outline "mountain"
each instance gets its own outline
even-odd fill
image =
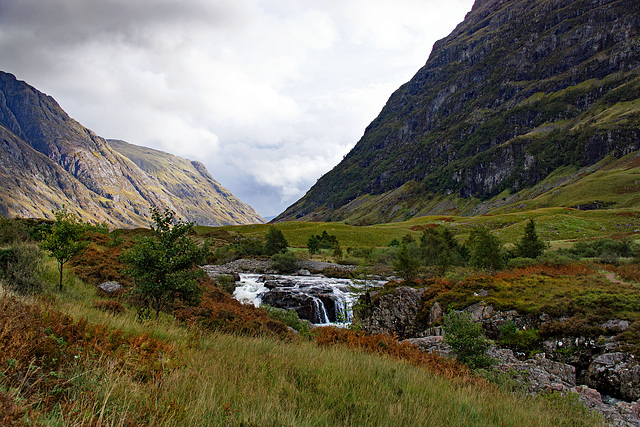
[[[110,147],[132,161],[147,174],[159,182],[162,187],[168,191],[173,204],[180,207],[185,217],[198,224],[211,225],[211,218],[216,218],[219,222],[214,225],[227,224],[239,224],[238,219],[243,218],[242,223],[261,223],[266,222],[253,208],[241,201],[212,177],[203,164],[197,161],[192,161],[153,149],[137,146],[123,141],[107,139]]]
[[[120,142],[113,142],[115,149],[105,140],[69,117],[53,98],[42,93],[8,73],[0,72],[0,215],[7,217],[51,217],[51,210],[65,206],[86,221],[96,223],[105,222],[113,226],[125,227],[144,226],[150,223],[149,206],[173,209],[179,217],[203,225],[220,225],[265,222],[254,209],[240,201],[211,177],[204,165],[164,153]]]
[[[305,196],[280,215],[275,220],[345,220],[358,224],[393,221],[421,215],[446,213],[479,214],[509,204],[513,206],[556,188],[540,185],[556,175],[583,176],[605,167],[611,160],[635,152],[640,144],[640,4],[637,0],[476,0],[472,9],[450,35],[435,44],[426,63],[411,80],[393,93],[379,115],[366,129],[364,135],[342,162],[318,180]],[[596,202],[592,193],[579,202],[587,205]]]

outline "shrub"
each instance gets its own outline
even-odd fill
[[[470,316],[466,313],[454,312],[444,316],[444,342],[452,347],[452,352],[458,361],[468,366],[473,369],[489,367],[494,361],[487,354],[489,343],[484,334],[482,327],[471,320]]]
[[[269,305],[263,305],[262,308],[264,308],[272,319],[279,321],[285,324],[295,330],[303,336],[309,336],[310,331],[309,322],[305,320],[300,319],[297,312],[294,310],[286,310],[268,306]]]
[[[0,217],[0,244],[10,244],[20,242],[25,242],[30,240],[29,228],[25,224],[24,222],[18,219],[9,219]]]
[[[507,347],[519,351],[528,352],[535,350],[540,342],[540,337],[538,333],[535,329],[527,329],[529,330],[518,329],[514,322],[509,321],[499,328],[499,345]]]
[[[234,292],[236,287],[236,283],[235,278],[231,275],[220,275],[215,278],[216,283],[231,296]]]
[[[8,288],[22,295],[28,295],[40,293],[43,287],[43,282],[41,278],[43,254],[36,244],[22,243],[13,244],[9,249],[0,250],[0,277]]]
[[[283,253],[277,253],[271,257],[272,265],[271,263],[272,268],[276,270],[281,273],[292,273],[297,270],[298,266],[298,260],[294,253],[290,251],[287,251]]]

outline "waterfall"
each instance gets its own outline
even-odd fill
[[[319,324],[327,324],[331,323],[327,312],[324,304],[319,298],[313,297],[312,301],[314,306],[314,317],[321,322],[313,322]],[[317,318],[316,316],[317,313]]]
[[[295,276],[271,275],[267,277],[257,274],[240,274],[241,280],[237,285],[233,295],[236,299],[246,304],[250,303],[257,307],[264,303],[279,308],[297,311],[300,317],[313,323],[326,324],[336,323],[341,324],[347,324],[351,322],[353,316],[351,310],[355,297],[348,289],[353,285],[351,280],[345,279],[328,278],[323,276]]]

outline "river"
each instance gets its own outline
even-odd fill
[[[233,295],[238,300],[247,304],[252,304],[257,307],[263,304],[278,308],[295,310],[300,318],[315,324],[349,324],[352,319],[352,306],[356,297],[350,290],[354,285],[352,281],[348,279],[329,278],[322,276],[300,276],[249,274],[240,274],[240,278]]]

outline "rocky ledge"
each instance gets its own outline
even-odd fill
[[[620,426],[640,426],[640,363],[632,353],[626,351],[623,343],[616,342],[615,335],[629,327],[628,321],[613,319],[600,325],[605,335],[597,339],[578,336],[543,340],[539,353],[530,358],[524,358],[524,353],[515,353],[510,349],[492,347],[487,354],[495,361],[494,371],[506,375],[522,386],[526,393],[557,392],[562,394],[576,393],[588,409],[600,411],[610,424]],[[357,321],[367,331],[377,333],[385,332],[392,333],[423,350],[449,356],[451,350],[444,342],[444,331],[440,325],[444,312],[437,302],[431,306],[427,316],[421,312],[421,300],[424,290],[401,286],[388,293],[371,293],[371,303],[369,308],[359,313]],[[539,328],[543,324],[557,320],[545,314],[537,316],[521,316],[516,310],[501,311],[482,302],[463,309],[473,321],[481,324],[488,337],[497,339],[500,328],[509,321],[521,329]]]

